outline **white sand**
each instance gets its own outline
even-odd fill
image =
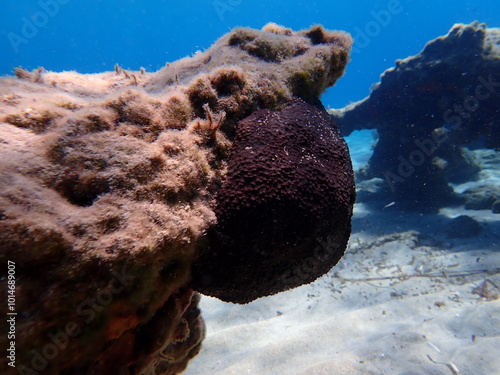
[[[368,374],[401,375],[444,374],[491,375],[500,374],[500,252],[500,216],[487,211],[474,211],[459,209],[445,209],[438,215],[400,214],[394,206],[372,213],[362,205],[356,204],[350,245],[343,259],[331,272],[314,283],[270,297],[263,298],[243,306],[226,303],[207,297],[202,297],[201,306],[207,326],[207,336],[201,352],[189,365],[186,374],[322,375],[364,375]],[[449,238],[440,230],[450,219],[465,213],[483,225],[482,235],[469,239]]]
[[[492,250],[488,238],[460,243],[444,243],[440,246],[430,246],[415,231],[379,237],[366,232],[354,233],[348,252],[343,259],[330,273],[314,283],[271,297],[263,298],[244,306],[235,305],[204,297],[201,306],[209,330],[202,351],[190,364],[186,374],[426,374],[452,374],[491,375],[500,373],[500,300],[495,299],[500,291],[500,269],[500,252]],[[486,299],[474,293],[475,289],[483,285],[487,282]]]

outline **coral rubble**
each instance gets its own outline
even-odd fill
[[[354,130],[367,129],[377,129],[379,138],[363,178],[379,177],[385,180],[387,189],[400,208],[435,211],[447,204],[459,201],[449,183],[460,183],[475,177],[480,168],[468,158],[464,147],[500,148],[500,123],[498,116],[500,93],[500,29],[489,29],[476,22],[469,25],[458,24],[453,27],[447,35],[430,41],[418,55],[396,61],[396,66],[386,71],[368,97],[343,109],[330,112],[345,136]]]
[[[17,365],[24,373],[169,374],[179,373],[199,350],[204,334],[204,325],[197,306],[199,296],[192,288],[192,264],[211,245],[207,233],[212,233],[223,213],[216,203],[230,204],[220,193],[228,173],[235,173],[231,158],[234,135],[243,136],[238,130],[238,122],[256,111],[303,107],[299,120],[290,119],[288,126],[315,127],[320,135],[339,141],[341,156],[333,162],[342,162],[338,174],[330,169],[310,168],[318,188],[328,192],[328,212],[319,210],[313,214],[325,220],[311,235],[324,236],[327,229],[336,224],[333,189],[350,184],[347,152],[330,122],[326,123],[324,110],[313,109],[294,97],[317,104],[318,96],[343,74],[352,42],[350,36],[342,32],[329,32],[318,26],[298,33],[270,23],[263,30],[237,29],[222,38],[206,51],[170,64],[157,72],[127,71],[117,65],[113,72],[87,75],[70,72],[55,73],[39,69],[30,73],[18,67],[15,77],[0,78],[0,259],[16,263]],[[343,200],[353,197],[341,190],[338,222],[343,242],[348,234],[350,211]],[[337,156],[337,144],[331,151],[324,144],[312,157]],[[296,156],[310,145],[307,131],[299,150],[283,150]],[[5,269],[1,273],[1,293],[7,292]],[[3,374],[11,370],[4,355],[0,361]],[[252,298],[284,289],[268,287]],[[278,233],[280,240],[287,241],[286,233]],[[226,288],[231,288],[233,280],[227,280]],[[242,126],[249,126],[249,120],[242,120]],[[317,124],[314,116],[323,118]]]

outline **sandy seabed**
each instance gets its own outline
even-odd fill
[[[500,240],[500,216],[486,210],[466,210],[460,207],[442,209],[438,215],[399,213],[396,204],[381,210],[368,209],[364,204],[356,204],[353,219],[353,232],[345,256],[330,272],[315,282],[271,297],[262,298],[246,305],[229,304],[204,296],[200,304],[207,327],[207,336],[200,354],[190,362],[185,374],[327,375],[413,375],[422,374],[457,375],[491,375],[500,373],[500,253],[498,244]],[[450,219],[467,214],[482,225],[481,235],[463,239],[451,237],[443,230]]]
[[[356,214],[360,222],[365,220],[371,230],[358,230],[353,233],[348,251],[341,262],[328,274],[311,284],[245,305],[233,305],[203,296],[200,304],[207,326],[207,336],[201,352],[189,365],[186,374],[315,374],[445,374],[491,375],[498,373],[500,366],[500,301],[498,297],[500,282],[500,252],[494,250],[495,239],[487,232],[480,239],[436,241],[431,236],[411,230],[379,236],[375,234],[382,225],[396,224],[396,218],[385,212],[377,215],[369,214],[358,206]],[[433,224],[428,219],[416,216],[410,219],[416,224],[426,220],[427,230],[431,230]],[[494,219],[484,212],[477,211],[484,223]],[[442,213],[457,215],[456,211]]]

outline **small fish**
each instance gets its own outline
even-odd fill
[[[397,202],[393,201],[389,203],[382,208],[382,210],[386,208],[390,207],[396,204],[396,203]]]

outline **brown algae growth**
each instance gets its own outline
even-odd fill
[[[180,372],[199,350],[204,334],[204,325],[197,306],[199,297],[191,288],[192,263],[208,247],[206,233],[217,223],[216,196],[225,182],[237,123],[258,110],[277,111],[296,97],[316,105],[319,95],[342,75],[349,56],[352,40],[347,33],[326,31],[319,25],[298,33],[271,23],[261,31],[243,28],[234,30],[220,39],[208,50],[167,65],[157,72],[127,71],[117,65],[114,71],[99,74],[59,73],[38,69],[31,73],[18,67],[15,77],[0,77],[0,258],[16,262],[17,364],[19,369],[47,374],[70,373],[143,373],[172,374]],[[1,368],[11,371],[2,357]]]

